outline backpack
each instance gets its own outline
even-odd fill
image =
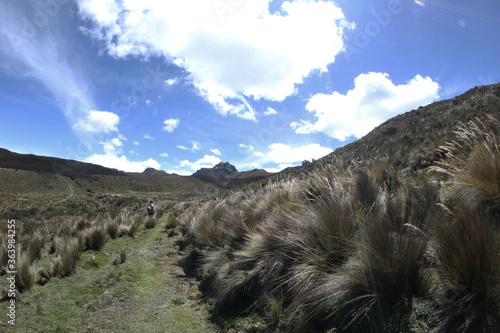
[[[149,214],[154,213],[154,206],[151,204],[150,203],[147,207],[147,211]]]

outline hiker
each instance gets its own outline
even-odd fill
[[[154,208],[153,200],[150,200],[150,202],[147,207],[147,212],[149,216],[150,219],[152,219],[155,212],[155,206]]]

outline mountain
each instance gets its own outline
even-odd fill
[[[153,168],[146,168],[144,172],[141,174],[152,176],[164,176],[168,173],[162,170],[157,170]]]
[[[230,188],[238,186],[242,184],[254,182],[267,178],[273,175],[264,170],[258,169],[243,172],[239,172],[233,165],[228,162],[220,162],[212,168],[203,168],[194,173],[192,176],[196,178],[204,179],[211,182],[216,183],[219,187]]]
[[[230,177],[235,175],[239,173],[235,167],[236,166],[234,166],[227,162],[220,162],[212,168],[203,168],[197,171],[192,175],[195,177]]]
[[[98,165],[76,161],[51,157],[39,156],[31,154],[20,154],[12,152],[6,149],[0,148],[0,168],[12,169],[29,171],[73,177],[75,176],[90,175],[126,176],[126,173],[115,169],[108,168]]]

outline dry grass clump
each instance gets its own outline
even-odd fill
[[[17,273],[15,275],[15,282],[17,290],[20,292],[31,289],[35,283],[35,276],[36,272],[35,269],[35,265],[30,262],[29,255],[25,252],[18,253],[16,257],[16,269]]]
[[[40,277],[38,281],[37,282],[38,284],[43,285],[50,281],[53,277],[56,277],[61,276],[62,267],[62,263],[58,257],[54,257],[56,258],[51,258],[50,262],[43,267],[39,269],[37,273]]]
[[[154,218],[150,218],[152,219],[148,219],[145,224],[145,228],[148,229],[152,229],[156,227],[156,219]]]
[[[42,250],[45,245],[46,241],[46,237],[40,234],[36,234],[31,236],[27,242],[27,246],[26,251],[28,253],[28,257],[30,261],[30,263],[32,263],[40,259],[42,254]]]
[[[173,214],[169,214],[169,215],[167,218],[165,225],[166,230],[172,229],[178,227],[180,222],[179,221],[177,217]]]
[[[218,307],[235,311],[257,310],[268,314],[270,321],[301,330],[325,331],[329,329],[381,331],[390,327],[405,330],[403,326],[394,323],[407,322],[413,298],[428,295],[430,288],[428,248],[429,241],[428,228],[439,201],[438,190],[434,184],[424,181],[404,183],[400,180],[393,182],[390,189],[385,180],[378,181],[367,173],[358,169],[354,172],[327,167],[314,173],[300,182],[271,183],[268,187],[238,193],[221,201],[210,201],[199,207],[185,213],[181,221],[191,245],[184,262],[190,265],[186,271],[196,274],[202,280],[200,288],[213,299]]]
[[[65,238],[62,242],[60,249],[57,256],[61,264],[60,276],[63,277],[71,276],[76,270],[76,264],[80,257],[82,250],[82,246],[81,241],[77,238]]]
[[[433,247],[436,254],[439,274],[439,281],[444,297],[444,322],[440,330],[447,331],[474,332],[495,331],[500,329],[499,309],[500,299],[500,233],[498,229],[500,220],[500,152],[497,133],[499,122],[490,117],[487,126],[478,120],[461,126],[457,132],[458,139],[440,148],[448,158],[432,169],[448,177],[442,192],[445,205],[441,213],[435,219],[432,224]]]
[[[432,170],[448,176],[447,188],[444,192],[445,201],[451,205],[458,198],[462,204],[466,204],[472,208],[486,208],[498,215],[500,211],[500,148],[497,131],[500,124],[495,118],[490,117],[487,125],[477,120],[461,126],[456,132],[457,140],[448,143],[440,148],[440,152],[446,156],[445,160],[439,163]]]
[[[88,249],[97,251],[101,251],[109,236],[105,227],[101,226],[93,226],[85,231],[85,249]]]
[[[119,237],[120,222],[119,224],[119,222],[115,220],[112,220],[108,222],[106,226],[106,230],[108,234],[111,239],[115,239]]]
[[[446,330],[456,330],[462,332],[479,332],[491,330],[490,324],[495,323],[498,330],[500,326],[498,318],[500,300],[500,237],[497,218],[493,218],[483,211],[476,211],[466,208],[449,215],[445,215],[433,224],[434,247],[437,257],[439,271],[440,283],[444,293],[445,308],[447,319],[445,324]]]

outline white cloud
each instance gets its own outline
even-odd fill
[[[147,98],[145,102],[147,106],[151,105],[152,103],[152,101],[148,99]]]
[[[217,149],[211,149],[211,152],[216,155],[219,156],[221,156],[221,152]]]
[[[217,164],[221,162],[221,161],[218,157],[211,155],[205,155],[204,157],[194,162],[190,162],[189,160],[185,160],[181,161],[179,166],[185,168],[183,167],[187,167],[190,169],[194,171],[196,171],[202,168],[211,168]]]
[[[175,78],[173,79],[169,79],[164,81],[168,86],[172,86],[177,84],[179,80],[177,79],[179,78]]]
[[[284,170],[285,169],[289,167],[296,167],[296,165],[292,164],[280,164],[276,167],[272,167],[266,168],[264,170],[271,173],[277,173]]]
[[[274,109],[270,107],[268,107],[266,111],[264,113],[265,116],[276,115],[277,113],[278,112]]]
[[[133,143],[135,146],[139,146],[139,142],[138,141],[134,141]]]
[[[300,162],[307,160],[317,159],[326,155],[332,152],[333,150],[329,148],[323,147],[316,143],[295,147],[280,143],[275,143],[269,146],[270,150],[266,155],[269,160],[275,163],[284,164],[289,164],[293,163]]]
[[[428,104],[438,99],[439,84],[435,82],[430,78],[417,75],[405,84],[395,86],[387,74],[371,72],[367,74],[361,74],[355,80],[355,87],[345,95],[335,92],[331,95],[321,94],[314,95],[309,101],[305,108],[316,117],[314,122],[306,121],[294,122],[290,125],[298,134],[306,134],[316,132],[322,132],[329,136],[343,141],[352,136],[359,138],[365,135],[381,123],[397,115]]]
[[[259,157],[264,157],[265,156],[262,152],[258,151],[257,151],[252,155]]]
[[[124,155],[120,156],[113,154],[94,154],[84,159],[84,163],[85,162],[101,165],[110,168],[121,170],[127,172],[143,172],[146,168],[151,167],[151,168],[160,169],[161,165],[157,161],[153,159],[149,159],[141,162],[131,161]]]
[[[146,139],[153,140],[155,139],[150,135],[146,133],[146,135],[145,133],[143,137]]]
[[[280,13],[270,13],[268,0],[236,1],[223,2],[225,9],[218,8],[219,1],[194,0],[172,1],[145,0],[116,2],[97,0],[79,0],[80,15],[92,21],[93,26],[87,29],[87,34],[105,42],[109,54],[116,57],[136,56],[147,57],[161,55],[187,70],[190,79],[201,95],[221,114],[231,114],[245,119],[256,120],[255,113],[248,102],[248,98],[281,101],[294,92],[296,84],[300,84],[311,72],[325,69],[343,49],[343,29],[346,25],[342,11],[330,1],[286,1],[281,4]],[[177,82],[167,80],[165,84],[174,84]]]
[[[114,113],[106,111],[100,111],[92,110],[88,112],[85,118],[79,118],[73,128],[81,132],[92,133],[108,133],[114,131],[118,131],[117,126],[120,120],[119,116]]]
[[[104,153],[107,154],[111,154],[115,155],[121,153],[121,149],[119,148],[123,146],[123,141],[127,139],[122,135],[120,133],[119,136],[115,138],[106,141],[100,142],[103,146]]]
[[[194,153],[200,150],[200,143],[195,141],[191,141],[192,146],[189,148],[183,145],[179,145],[176,147],[182,150],[188,150]]]
[[[165,158],[169,156],[167,153],[161,153],[160,156]]]
[[[180,120],[178,119],[166,119],[164,122],[165,125],[163,129],[168,132],[171,133],[177,128],[180,122]]]

